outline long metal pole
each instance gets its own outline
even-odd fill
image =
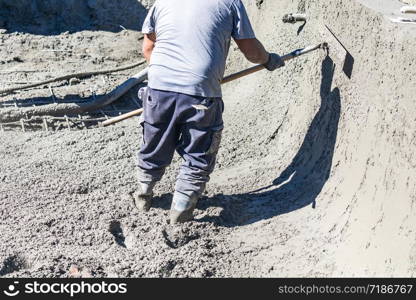
[[[295,58],[308,53],[314,51],[318,49],[325,49],[329,46],[325,43],[321,43],[321,44],[313,46],[306,47],[302,49],[298,49],[281,57],[284,61],[288,61]],[[254,73],[264,69],[265,67],[262,65],[257,65],[255,66],[225,77],[220,84],[224,84]],[[140,115],[144,112],[143,108],[141,108],[114,118],[109,119],[101,123],[100,126],[104,127],[110,125],[117,123],[129,118]]]

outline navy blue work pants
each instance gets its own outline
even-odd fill
[[[203,192],[215,165],[217,153],[219,148],[223,126],[222,114],[224,109],[224,104],[221,98],[210,98],[188,95],[175,92],[156,90],[149,88],[143,100],[144,113],[141,117],[141,125],[143,129],[143,138],[138,160],[139,172],[139,182],[147,184],[153,184],[161,179],[167,166],[171,163],[175,150],[177,151],[184,161],[180,168],[176,184],[175,191],[192,198],[199,197]]]

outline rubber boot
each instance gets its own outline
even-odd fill
[[[170,214],[170,224],[174,224],[183,223],[193,220],[193,212],[196,206],[199,197],[195,195],[191,196],[186,195],[182,193],[175,191],[171,207]]]
[[[148,183],[140,183],[140,190],[133,195],[134,201],[136,206],[138,210],[146,212],[150,210],[152,204],[153,192],[154,183],[146,184]]]

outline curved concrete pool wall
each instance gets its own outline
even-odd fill
[[[249,162],[261,168],[275,168],[277,178],[253,174],[259,182],[290,186],[284,193],[269,194],[278,201],[289,202],[295,209],[283,218],[284,222],[306,224],[304,234],[309,235],[303,246],[300,238],[293,256],[280,264],[301,265],[281,275],[326,274],[344,276],[402,276],[415,274],[416,192],[415,183],[416,151],[416,70],[415,65],[416,25],[391,23],[386,14],[352,0],[309,1],[267,1],[245,1],[258,37],[271,50],[281,53],[300,47],[325,41],[331,42],[329,56],[322,52],[317,52],[288,63],[285,68],[274,73],[262,72],[228,85],[225,89],[227,107],[226,122],[229,129],[224,142],[238,144],[237,136],[253,141],[254,158]],[[281,18],[285,13],[304,12],[309,16],[305,26],[283,24]],[[280,248],[261,252],[259,260],[267,265],[278,259],[278,252],[287,251]],[[248,66],[233,47],[228,72]],[[307,253],[322,253],[312,270],[302,270],[302,262],[308,263]],[[346,57],[339,45],[324,26],[327,25],[350,54]],[[259,244],[265,238],[258,235]]]

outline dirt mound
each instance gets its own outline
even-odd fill
[[[288,63],[286,67],[273,73],[264,71],[224,86],[225,114],[225,129],[217,167],[205,195],[198,204],[195,221],[178,227],[171,227],[167,221],[171,195],[180,159],[175,156],[174,163],[158,186],[154,207],[147,213],[138,213],[128,194],[136,189],[135,159],[141,135],[135,119],[111,127],[88,130],[24,133],[16,131],[0,133],[0,269],[3,276],[36,276],[67,277],[72,264],[89,270],[92,276],[202,277],[229,276],[416,276],[416,241],[415,202],[416,133],[415,77],[415,26],[392,23],[384,12],[390,7],[396,15],[402,3],[391,0],[369,1],[339,0],[283,1],[245,1],[258,36],[270,50],[282,53],[308,45],[320,43],[328,38],[328,27],[345,48],[337,46],[331,37],[329,53],[316,52]],[[55,36],[60,46],[73,45],[80,39],[79,46],[99,45],[103,38],[107,45],[87,56],[56,54],[56,61],[42,61],[51,69],[68,70],[77,65],[112,67],[131,58],[137,59],[141,56],[133,51],[138,39],[133,32],[113,33],[97,31]],[[117,79],[92,78],[77,86],[58,85],[53,87],[58,99],[65,93],[82,94],[91,85],[102,93],[116,85]],[[47,88],[1,97],[8,101],[51,97]],[[249,65],[233,45],[226,73],[239,70]],[[280,22],[284,14],[301,11],[308,15],[308,23],[291,25]],[[17,62],[10,57],[3,65],[14,69],[33,68],[35,59],[22,52],[23,62]],[[34,35],[4,34],[2,40],[8,50],[21,39],[32,40]],[[52,38],[35,36],[38,43],[50,43]],[[104,55],[114,58],[99,62]],[[119,53],[106,50],[119,48]]]

